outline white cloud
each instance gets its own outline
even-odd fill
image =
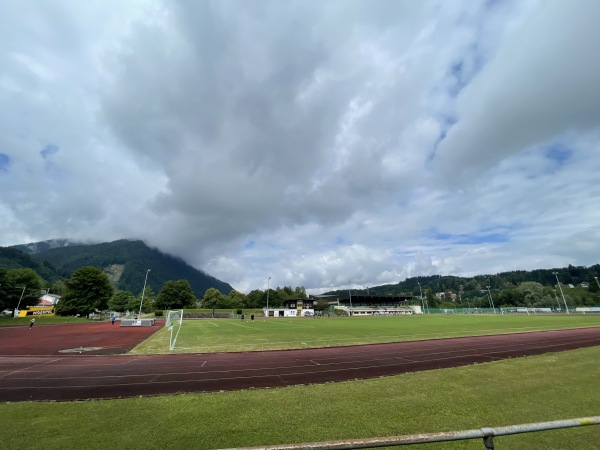
[[[59,237],[98,240],[137,238],[177,255],[243,291],[265,287],[269,275],[273,285],[303,285],[312,291],[393,283],[409,276],[439,273],[461,275],[572,264],[597,264],[598,200],[600,98],[595,85],[600,73],[600,60],[595,47],[600,38],[594,19],[600,11],[596,2],[539,2],[339,1],[105,2],[9,2],[0,21],[0,168],[0,246]]]

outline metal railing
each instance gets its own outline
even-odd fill
[[[552,430],[600,424],[600,416],[588,417],[562,420],[496,427],[486,427],[477,429],[412,435],[329,441],[294,444],[287,444],[255,447],[237,448],[237,450],[304,450],[327,449],[350,449],[371,448],[452,441],[476,439],[482,439],[486,450],[494,450],[494,444],[493,437],[504,436],[526,433]]]

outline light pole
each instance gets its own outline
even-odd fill
[[[269,297],[270,285],[270,281],[271,277],[269,275],[268,280],[267,297],[266,312],[266,316],[269,317]]]
[[[597,276],[593,277],[595,278],[596,282],[597,283],[599,288],[600,288],[600,283]]]
[[[142,307],[145,293],[145,289],[147,281],[148,274],[150,271],[150,269],[147,269],[147,271],[145,277],[144,285],[140,305],[138,316],[138,319],[141,315]]]
[[[556,292],[555,288],[553,291],[555,296],[555,298],[557,302],[559,310],[561,309],[560,303],[556,293]]]
[[[490,303],[492,307],[494,314],[496,313],[495,308],[491,294],[490,290],[490,286],[487,286],[488,293],[490,301]]]
[[[17,307],[14,312],[13,314],[13,318],[16,317],[17,317],[20,305],[21,302],[23,297],[26,286],[24,286],[18,303]]]
[[[424,315],[426,311],[425,308],[423,300],[422,290],[419,280],[418,282],[420,293],[421,307],[422,305],[422,307]]]
[[[562,296],[566,311],[567,314],[569,314],[569,310],[564,296],[560,282],[558,278],[558,276],[557,272],[553,272],[553,273],[555,276]]]
[[[351,283],[349,280],[349,289],[348,287],[349,295],[350,311],[350,316],[352,316],[353,310],[352,305],[352,301],[350,287]]]

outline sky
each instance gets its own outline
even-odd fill
[[[461,276],[600,263],[600,26],[600,1],[580,0],[436,0],[271,0],[198,1],[118,0],[0,0],[0,245],[4,246],[61,238],[89,243],[138,238],[226,282],[241,292],[279,286],[304,286],[309,293],[396,283],[410,277],[439,274]]]

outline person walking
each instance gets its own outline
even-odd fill
[[[111,320],[111,324],[114,325],[116,319],[114,315]]]
[[[241,316],[241,321],[244,321],[245,317],[245,316],[243,313]]]
[[[31,329],[35,323],[35,318],[32,318],[30,322],[29,329]]]

